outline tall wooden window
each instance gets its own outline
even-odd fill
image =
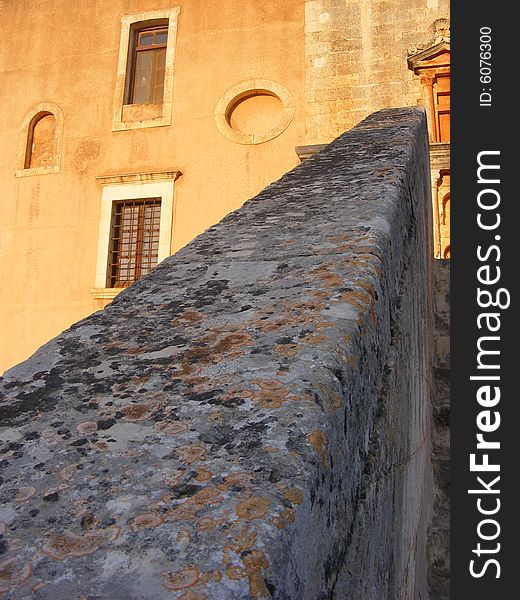
[[[160,198],[126,200],[113,203],[107,286],[113,288],[126,287],[152,270],[158,264],[158,258],[161,202]]]
[[[168,26],[163,24],[158,26],[136,29],[133,33],[132,56],[130,61],[129,85],[127,91],[127,104],[133,104],[162,103],[164,92],[165,71],[168,34]]]

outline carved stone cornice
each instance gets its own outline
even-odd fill
[[[450,21],[445,18],[439,18],[433,24],[433,36],[430,41],[422,45],[412,46],[408,49],[408,57],[411,57],[428,50],[432,49],[441,44],[447,44],[449,48],[450,40]]]
[[[96,179],[98,181],[103,185],[146,183],[157,181],[166,181],[171,180],[175,181],[182,173],[179,171],[162,171],[158,172],[133,173],[125,174],[118,174],[101,176],[97,176]]]

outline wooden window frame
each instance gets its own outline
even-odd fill
[[[127,76],[127,81],[125,93],[125,104],[134,104],[135,90],[135,79],[138,53],[145,52],[152,52],[158,49],[167,49],[167,43],[155,44],[151,46],[139,46],[139,38],[144,32],[165,31],[168,37],[168,21],[164,21],[162,24],[150,25],[146,25],[140,24],[131,30],[132,42],[129,47],[130,56],[128,62],[129,66]],[[163,79],[163,96],[164,94],[164,81]]]

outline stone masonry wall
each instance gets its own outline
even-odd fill
[[[427,599],[426,536],[431,513],[432,483],[430,456],[432,352],[430,175],[425,115],[419,108],[379,111],[255,197],[117,297],[106,309],[78,323],[5,375],[1,385],[0,593],[7,599],[64,600],[231,600],[235,599],[336,600]]]
[[[405,3],[398,0],[305,0],[306,107],[306,144],[327,143],[342,132],[352,127],[376,109],[418,104],[422,94],[418,78],[407,67],[407,52],[409,48],[425,44],[433,40],[433,22],[439,18],[450,18],[450,0],[409,0]]]

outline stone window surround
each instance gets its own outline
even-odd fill
[[[158,263],[171,254],[171,244],[173,228],[174,196],[174,182],[182,174],[178,171],[166,171],[162,172],[127,174],[101,176],[96,178],[103,187],[98,242],[95,282],[95,288],[90,290],[95,299],[112,299],[125,288],[107,288],[107,270],[109,251],[113,202],[126,199],[161,198],[160,232],[159,236]]]
[[[214,112],[215,122],[218,130],[225,138],[235,143],[252,145],[261,143],[271,140],[285,131],[293,119],[295,112],[295,105],[290,93],[284,86],[275,81],[267,79],[250,79],[239,83],[228,90],[220,97]],[[268,93],[278,98],[282,102],[283,112],[280,122],[271,129],[258,133],[245,133],[232,128],[229,123],[230,113],[239,100],[260,93]]]
[[[174,65],[178,16],[180,12],[180,7],[173,7],[169,9],[145,12],[132,15],[126,15],[121,18],[121,30],[117,72],[114,98],[113,119],[112,130],[115,131],[171,125],[172,113],[174,74]],[[125,105],[125,90],[129,66],[131,34],[132,26],[138,23],[146,24],[146,21],[163,20],[168,20],[168,40],[167,44],[163,102],[158,105],[160,114],[150,113],[149,118],[144,117],[136,120],[129,120],[125,118],[124,111],[125,106],[135,106],[133,105]]]
[[[62,109],[56,103],[42,102],[32,107],[25,116],[22,124],[20,141],[17,154],[15,177],[20,177],[58,173],[61,167],[61,163],[63,143],[63,138],[64,118]],[[28,148],[30,130],[38,121],[36,117],[46,114],[52,114],[55,119],[55,143],[54,164],[45,167],[25,168]]]

